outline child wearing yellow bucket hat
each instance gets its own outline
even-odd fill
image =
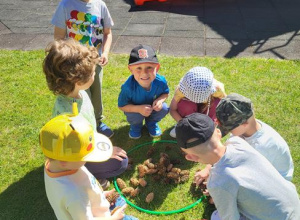
[[[44,173],[45,186],[48,199],[55,213],[57,219],[93,219],[96,217],[104,217],[114,219],[137,219],[133,217],[124,215],[123,211],[126,207],[121,200],[117,201],[115,205],[122,204],[111,216],[110,204],[105,197],[112,191],[104,192],[96,179],[87,169],[84,165],[87,161],[92,162],[102,162],[109,159],[112,156],[113,148],[111,141],[105,136],[94,131],[91,125],[86,119],[79,115],[63,114],[52,119],[42,127],[39,137],[40,142],[40,146],[46,158]]]

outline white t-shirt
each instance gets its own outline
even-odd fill
[[[239,220],[241,215],[251,220],[296,220],[300,219],[300,204],[297,191],[295,187],[291,182],[284,179],[268,160],[254,149],[244,140],[236,136],[228,139],[226,143],[226,153],[217,163],[212,166],[209,177],[207,187],[215,203],[217,209],[222,220]]]
[[[289,147],[285,140],[281,137],[279,133],[277,132],[271,127],[265,123],[259,120],[256,121],[262,126],[257,132],[250,137],[243,137],[246,141],[248,143],[259,152],[269,160],[270,162],[278,171],[285,179],[291,181],[292,179],[294,168],[293,162],[289,148]]]
[[[84,166],[77,170],[72,171],[68,171],[60,173],[52,173],[47,170],[47,161],[45,165],[44,176],[46,192],[49,202],[53,209],[58,220],[76,220],[74,219],[83,220],[92,219],[95,217],[106,217],[111,216],[109,209],[110,205],[106,199],[102,189],[100,185],[93,175],[87,170]]]

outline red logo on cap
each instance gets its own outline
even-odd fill
[[[146,49],[139,49],[138,52],[139,58],[145,59],[143,58],[148,58],[148,53]]]

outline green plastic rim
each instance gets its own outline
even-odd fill
[[[186,211],[192,208],[200,203],[205,197],[204,195],[198,200],[192,204],[191,204],[187,206],[176,210],[164,211],[154,211],[145,209],[138,206],[129,201],[122,193],[119,188],[116,182],[116,178],[115,176],[113,182],[116,189],[116,190],[120,195],[126,202],[126,203],[140,211],[143,212],[150,214],[157,215],[169,215],[178,213]],[[159,143],[174,143],[176,144],[178,142],[171,140],[160,140],[156,141],[153,141],[144,143],[136,146],[131,149],[126,153],[129,154],[134,151],[140,148],[140,147],[152,144]]]

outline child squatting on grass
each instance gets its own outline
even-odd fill
[[[195,67],[191,69],[182,77],[176,90],[170,105],[170,114],[177,122],[184,117],[193,113],[197,112],[207,114],[210,118],[215,119],[215,109],[221,98],[226,96],[223,83],[220,82],[215,79],[213,74],[208,68],[204,67]],[[175,127],[171,130],[170,135],[171,137],[176,138]]]
[[[176,127],[176,136],[178,145],[186,154],[185,159],[204,164],[209,164],[212,166],[208,180],[207,185],[208,190],[213,199],[217,209],[213,214],[214,219],[231,220],[247,219],[252,220],[296,220],[300,219],[300,203],[295,186],[289,181],[283,178],[280,174],[268,160],[241,138],[237,136],[233,136],[228,139],[224,145],[221,141],[222,134],[209,116],[199,113],[194,113],[180,120]]]
[[[112,41],[112,35],[111,28],[114,24],[108,9],[104,1],[100,0],[61,0],[52,18],[51,22],[54,26],[54,39],[59,40],[67,38],[71,38],[88,47],[96,47],[100,57],[98,64],[95,69],[95,79],[90,88],[86,89],[93,105],[97,124],[97,131],[109,137],[112,137],[114,133],[107,125],[102,122],[103,117],[102,90],[103,67],[108,63],[108,57]]]
[[[135,217],[124,215],[124,211],[126,204],[123,198],[119,197],[113,205],[109,204],[106,198],[113,191],[104,191],[93,175],[84,166],[87,161],[98,163],[109,159],[113,151],[113,147],[109,139],[105,136],[94,131],[92,127],[88,121],[80,115],[64,114],[52,119],[41,128],[40,135],[40,146],[46,158],[44,173],[45,186],[47,197],[54,211],[57,218],[66,220],[76,219],[85,220],[90,219],[135,220]],[[110,212],[116,207],[115,213]]]
[[[255,118],[253,107],[251,100],[241,95],[234,93],[227,96],[220,101],[216,109],[216,115],[219,128],[226,133],[231,132],[232,135],[241,137],[243,139],[251,146],[264,156],[286,180],[292,181],[294,166],[289,147],[285,140],[271,127],[265,123]],[[195,174],[195,180],[196,184],[199,184],[208,177],[209,173],[210,165]]]
[[[122,86],[118,99],[118,108],[123,111],[126,116],[129,123],[130,124],[129,137],[133,139],[137,139],[141,137],[141,133],[144,119],[145,119],[145,124],[149,132],[150,136],[155,137],[161,136],[162,132],[157,123],[169,113],[169,109],[165,101],[168,98],[169,90],[165,77],[157,74],[160,66],[156,55],[154,49],[146,45],[139,45],[131,50],[128,67],[132,74]]]
[[[49,89],[57,96],[53,110],[53,117],[54,117],[63,113],[68,113],[72,112],[72,106],[73,102],[76,102],[78,106],[79,114],[88,120],[95,132],[96,132],[96,124],[93,106],[85,90],[90,87],[94,80],[95,70],[100,58],[96,48],[88,48],[71,39],[54,41],[47,46],[46,51],[46,56],[44,60],[43,67]],[[90,172],[99,180],[103,188],[107,188],[109,184],[107,178],[116,176],[122,173],[126,170],[128,163],[127,153],[119,147],[114,147],[112,157],[107,161],[103,163],[89,162],[85,165]]]

